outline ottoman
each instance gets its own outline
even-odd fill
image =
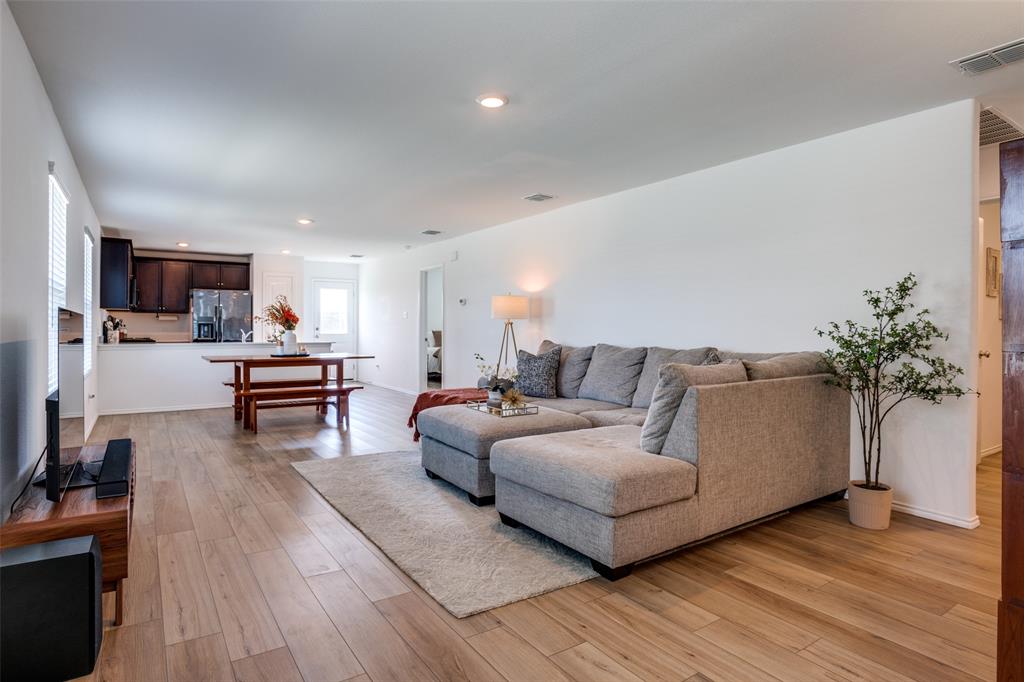
[[[583,417],[543,407],[535,414],[503,418],[468,408],[464,405],[450,405],[427,409],[418,415],[418,427],[421,434],[422,465],[429,477],[443,479],[467,492],[471,502],[477,505],[494,504],[495,482],[489,463],[491,446],[496,442],[520,437],[592,428],[590,421]]]

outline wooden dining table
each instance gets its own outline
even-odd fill
[[[235,414],[236,420],[242,419],[244,426],[249,427],[249,411],[242,394],[249,391],[252,385],[252,369],[278,367],[321,367],[320,386],[327,386],[330,382],[329,371],[332,366],[336,368],[335,382],[340,387],[344,382],[344,361],[349,360],[374,359],[373,355],[343,352],[330,353],[313,353],[302,356],[278,356],[267,353],[255,355],[203,355],[203,359],[211,363],[230,363],[234,365],[234,379],[233,383]]]

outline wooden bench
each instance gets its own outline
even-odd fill
[[[312,378],[310,379],[290,379],[268,380],[251,381],[249,386],[253,389],[264,389],[298,387],[319,387],[323,383],[323,379]],[[235,421],[239,421],[243,419],[244,409],[243,400],[240,391],[235,393],[233,404]],[[224,385],[234,389],[235,385],[235,381],[229,380],[222,382]]]
[[[337,414],[338,428],[349,427],[349,413],[348,396],[352,391],[362,389],[362,386],[340,386],[336,384],[329,384],[322,387],[317,379],[316,385],[306,386],[286,386],[259,388],[251,388],[247,391],[242,391],[240,395],[249,412],[248,426],[254,433],[258,433],[257,412],[261,409],[268,409],[292,407],[315,406],[318,414],[326,414],[328,405],[334,405]],[[274,383],[272,382],[251,382],[251,387],[261,383]]]

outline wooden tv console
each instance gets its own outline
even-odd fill
[[[128,575],[129,542],[134,504],[135,480],[135,444],[132,443],[129,494],[121,497],[96,499],[94,486],[67,490],[59,503],[47,501],[44,487],[30,486],[18,502],[9,518],[0,528],[0,549],[87,535],[97,535],[102,551],[103,575],[103,592],[116,591],[115,626],[122,623],[124,596],[123,581]],[[80,449],[79,461],[84,463],[101,459],[105,454],[106,445],[88,445]]]

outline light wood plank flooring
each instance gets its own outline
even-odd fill
[[[451,617],[294,473],[289,462],[415,448],[405,424],[413,398],[369,386],[351,396],[351,430],[343,433],[304,409],[273,411],[262,417],[258,437],[240,429],[228,409],[105,417],[98,422],[90,442],[130,436],[138,443],[137,500],[124,626],[107,630],[94,680],[307,680],[579,680],[986,680],[994,678],[1000,511],[998,457],[986,459],[978,469],[978,509],[984,525],[970,532],[898,513],[889,532],[867,532],[848,525],[844,503],[814,505],[744,531],[639,567],[632,576],[614,584],[598,579],[462,620]]]

